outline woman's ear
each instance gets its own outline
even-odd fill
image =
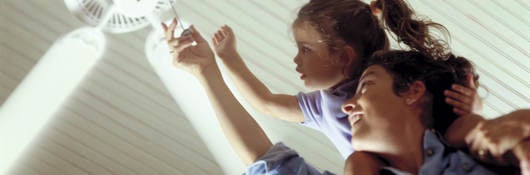
[[[403,94],[405,98],[405,103],[409,105],[419,102],[425,94],[426,90],[425,84],[421,81],[413,81],[409,87],[409,90],[404,94]]]

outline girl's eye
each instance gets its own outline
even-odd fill
[[[302,53],[306,53],[312,50],[307,47],[303,46],[304,47],[300,47],[302,48],[300,49]]]

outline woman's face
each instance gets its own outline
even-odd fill
[[[346,78],[345,73],[350,71],[345,71],[349,66],[343,61],[336,56],[340,54],[330,54],[327,44],[323,40],[321,34],[308,22],[301,22],[293,26],[294,35],[298,49],[298,52],[294,59],[297,66],[296,71],[300,73],[300,77],[304,82],[305,86],[313,90],[327,89],[336,85]]]
[[[404,97],[397,96],[393,90],[393,78],[382,66],[374,65],[367,68],[362,75],[355,96],[345,102],[342,107],[343,111],[349,115],[352,136],[351,143],[355,150],[370,151],[375,151],[383,149],[389,145],[388,139],[399,138],[399,135],[406,123],[406,119],[403,115],[404,111],[407,107]]]

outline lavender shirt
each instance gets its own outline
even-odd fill
[[[350,143],[351,135],[351,128],[349,124],[347,115],[341,111],[341,106],[345,101],[354,95],[355,90],[354,88],[356,84],[353,80],[349,82],[345,83],[332,90],[321,90],[308,93],[300,93],[297,95],[298,103],[304,115],[304,121],[300,124],[315,129],[325,134],[335,146],[343,157],[345,159],[354,151]]]

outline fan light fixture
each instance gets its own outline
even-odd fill
[[[105,46],[105,39],[102,32],[94,28],[82,28],[73,31],[55,42],[12,93],[0,109],[0,137],[3,141],[0,145],[0,174],[5,174],[9,168],[13,165],[24,150],[35,137],[75,88],[92,67],[96,64],[103,54]]]
[[[196,78],[184,71],[174,67],[165,38],[163,37],[161,29],[154,29],[146,39],[145,52],[150,63],[154,70],[161,80],[189,121],[206,145],[213,157],[223,170],[223,174],[240,174],[245,168],[239,159],[235,151],[231,148],[230,144],[223,133],[219,125],[204,89]],[[176,34],[181,33],[183,28],[176,28]],[[184,26],[187,26],[184,20]]]
[[[154,29],[148,37],[145,47],[145,51],[150,63],[177,103],[184,112],[205,143],[216,143],[214,144],[206,144],[219,165],[223,168],[224,174],[239,174],[244,168],[222,133],[211,107],[205,109],[205,105],[210,104],[202,86],[190,75],[173,67],[168,47],[164,40],[160,23],[162,12],[173,7],[171,5],[176,0],[65,0],[66,7],[77,17],[91,26],[78,29],[57,40],[8,98],[0,110],[0,137],[3,141],[0,145],[0,174],[6,174],[30,143],[42,129],[84,77],[102,56],[105,48],[105,37],[101,31],[113,33],[124,33],[134,31],[151,24]],[[181,26],[176,33],[185,33],[187,24],[180,19]],[[188,102],[192,96],[194,103]],[[172,13],[176,16],[176,10]]]
[[[134,13],[132,17],[127,17],[122,13],[133,13],[130,11],[116,11],[120,7],[129,8],[133,2],[140,2],[131,0],[117,0],[112,4],[105,0],[98,1],[98,3],[88,0],[65,0],[67,7],[84,20],[94,27],[84,27],[73,31],[56,41],[40,59],[8,98],[0,109],[0,137],[3,141],[0,145],[0,174],[6,174],[42,129],[52,117],[85,76],[103,55],[106,43],[102,30],[113,32],[124,32],[133,31],[147,25],[147,18],[138,18],[142,11],[133,8]],[[150,5],[151,9],[144,8],[143,11],[154,11],[165,3],[139,3],[139,5]]]

